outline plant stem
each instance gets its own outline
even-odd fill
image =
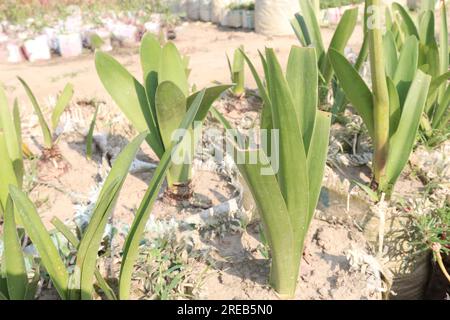
[[[366,0],[367,8],[372,8],[373,18],[371,21],[376,22],[372,25],[368,25],[369,56],[370,60],[372,82],[374,114],[374,152],[373,165],[374,179],[378,187],[378,191],[386,191],[385,170],[388,155],[389,141],[389,99],[385,71],[385,65],[383,53],[382,40],[381,9],[380,0]]]

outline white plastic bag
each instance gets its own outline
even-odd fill
[[[211,5],[211,22],[219,24],[222,20],[227,9],[226,9],[231,2],[231,0],[212,0]]]
[[[246,29],[254,29],[254,25],[255,17],[254,10],[243,10],[242,17],[242,27]]]
[[[68,34],[62,34],[58,35],[58,39],[59,51],[62,57],[73,57],[78,56],[82,54],[82,42],[81,35],[78,33],[72,33]]]
[[[255,0],[255,32],[267,35],[285,35],[294,34],[289,21],[294,17],[294,14],[300,11],[298,0]]]
[[[50,49],[48,43],[48,39],[46,35],[41,35],[29,40],[24,42],[25,51],[29,61],[33,62],[41,60],[48,60],[51,58]]]
[[[199,11],[200,20],[207,22],[211,21],[211,0],[200,0]]]
[[[238,28],[242,27],[242,16],[243,10],[228,10],[222,19],[221,24],[223,26],[234,28]]]
[[[197,21],[200,17],[200,0],[187,0],[186,6],[187,8],[187,17],[191,20]]]

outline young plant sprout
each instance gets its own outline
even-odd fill
[[[69,83],[65,86],[62,92],[59,96],[51,116],[51,124],[50,127],[44,116],[41,108],[35,96],[28,85],[23,79],[19,77],[19,80],[23,86],[31,102],[35,112],[38,117],[39,122],[41,129],[43,133],[44,143],[44,148],[48,150],[52,149],[55,143],[54,137],[54,133],[59,124],[60,118],[63,113],[65,109],[69,104],[73,96],[73,85]]]
[[[97,51],[95,59],[97,72],[105,88],[119,107],[139,132],[149,131],[146,141],[158,157],[162,157],[166,149],[170,147],[174,132],[199,92],[190,94],[188,79],[189,70],[187,65],[188,59],[182,57],[173,43],[169,42],[162,47],[156,37],[148,32],[142,39],[140,50],[141,63],[143,74],[143,85],[137,80],[118,62],[112,57],[105,53]],[[182,163],[173,163],[168,173],[167,177],[169,188],[173,194],[182,197],[190,196],[189,185],[191,178],[191,167],[194,141],[186,141],[184,147],[180,149],[179,158],[184,159]],[[220,85],[206,89],[205,96],[201,103],[209,107],[230,85]],[[208,113],[204,112],[197,115],[196,121],[203,121]]]
[[[372,92],[356,70],[341,53],[333,49],[330,50],[330,60],[340,84],[349,100],[361,116],[374,143],[373,169],[373,189],[390,194],[396,182],[407,162],[413,147],[419,124],[425,105],[430,86],[431,78],[418,68],[418,56],[419,44],[415,36],[409,36],[402,48],[399,59],[392,73],[386,70],[386,65],[392,65],[391,56],[385,56],[383,44],[383,37],[379,12],[373,12],[368,29],[369,52],[372,82]],[[380,10],[380,4],[378,0],[370,0],[366,2],[366,6]]]
[[[245,93],[245,85],[244,60],[242,52],[244,51],[244,47],[242,46],[234,51],[233,62],[232,64],[227,54],[227,60],[232,82],[234,85],[231,90],[234,95],[238,97],[242,97]]]
[[[238,139],[234,152],[238,154],[237,159],[259,159],[255,164],[237,161],[237,165],[249,187],[261,214],[265,236],[270,246],[271,260],[270,284],[281,297],[289,298],[294,297],[305,238],[319,197],[326,159],[330,124],[330,114],[317,110],[318,89],[317,84],[318,73],[315,48],[292,47],[289,58],[286,74],[283,73],[273,49],[266,49],[265,57],[261,56],[264,66],[267,89],[262,86],[262,81],[255,71],[254,75],[264,100],[263,115],[261,129],[275,130],[266,140],[272,142],[257,149],[249,148],[248,144]],[[232,128],[225,118],[215,110],[214,114],[227,130]],[[276,153],[280,154],[278,163],[270,163],[268,159]],[[269,169],[264,174],[261,169]],[[252,63],[249,68],[254,71]],[[278,134],[279,140],[274,139]]]

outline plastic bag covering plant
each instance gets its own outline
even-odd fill
[[[368,31],[369,52],[372,82],[372,92],[355,69],[340,53],[333,49],[330,50],[330,60],[339,81],[348,99],[361,116],[374,143],[373,171],[374,177],[372,188],[390,194],[395,183],[407,162],[413,146],[429,89],[431,78],[418,68],[417,61],[419,46],[417,39],[413,36],[408,38],[401,50],[399,61],[392,72],[387,72],[385,66],[389,63],[385,62],[385,57],[379,11],[371,17],[373,25]],[[371,0],[366,2],[366,7],[379,8],[379,0]],[[386,59],[391,59],[388,55]]]
[[[57,218],[53,223],[77,250],[75,268],[70,272],[59,255],[50,235],[43,224],[33,204],[23,192],[13,185],[9,186],[11,196],[18,213],[22,219],[25,230],[39,254],[42,263],[59,294],[62,299],[91,299],[93,292],[94,276],[97,280],[97,284],[110,299],[115,299],[115,295],[101,275],[96,267],[98,251],[107,222],[114,207],[132,162],[139,147],[149,132],[143,132],[125,147],[115,161],[111,170],[102,187],[90,221],[86,230],[79,241]],[[125,285],[131,283],[131,271],[136,257],[139,243],[152,206],[157,196],[170,163],[172,152],[178,148],[184,136],[180,136],[178,141],[170,146],[164,154],[156,170],[136,215],[129,234],[126,240],[120,276],[121,293]],[[178,128],[186,131],[200,113],[207,113],[210,105],[202,103],[205,96],[204,89],[196,96],[189,109]]]
[[[68,105],[73,95],[73,88],[72,84],[68,83],[64,88],[62,92],[59,96],[54,109],[51,116],[51,126],[49,126],[44,116],[41,108],[35,96],[28,85],[23,79],[19,77],[19,80],[23,86],[31,102],[40,124],[44,139],[44,147],[48,149],[52,148],[54,142],[53,139],[53,133],[56,129],[59,123],[60,118],[65,109]]]
[[[22,183],[24,170],[22,148],[21,123],[19,110],[17,100],[15,101],[12,112],[9,109],[6,95],[3,87],[0,84],[0,169],[0,218],[6,206],[6,202],[9,194],[8,185],[11,184],[21,187]]]
[[[243,56],[241,52],[245,50],[242,45],[240,48],[235,50],[233,58],[233,65],[231,62],[227,54],[227,60],[232,82],[235,85],[232,87],[232,91],[235,96],[241,96],[245,94],[245,87],[244,80],[245,82],[244,64],[244,60]]]
[[[309,0],[300,0],[300,7],[303,14],[297,13],[291,21],[291,25],[296,35],[302,46],[307,47],[314,47],[316,51],[319,73],[319,105],[325,105],[329,90],[332,86],[333,82],[333,71],[332,66],[329,60],[329,52],[331,48],[341,53],[343,53],[357,23],[358,8],[349,9],[345,11],[338,25],[327,50],[326,50],[323,42],[318,20],[312,4]],[[334,89],[334,102],[331,110],[333,114],[340,113],[347,102],[341,88],[338,87]],[[359,70],[362,66],[367,56],[367,42],[363,41],[361,49],[354,67]]]
[[[189,94],[187,59],[182,57],[173,43],[169,42],[162,47],[154,35],[146,33],[141,41],[140,56],[144,82],[143,85],[137,80],[118,62],[113,58],[105,53],[97,51],[95,59],[97,72],[105,88],[119,107],[139,132],[149,130],[150,133],[146,140],[157,156],[161,159],[165,151],[170,145],[173,132],[177,127],[187,110],[198,93]],[[184,185],[189,182],[191,173],[190,165],[192,154],[192,146],[181,147],[179,158],[187,160],[180,164],[173,163],[167,176],[169,186]],[[211,105],[220,95],[224,91],[231,87],[227,85],[220,85],[206,89],[205,96],[201,103],[206,106]],[[197,114],[196,121],[203,121],[206,116],[207,112]]]
[[[398,72],[395,76],[394,71],[403,65],[406,70],[411,63],[432,77],[430,86],[420,126],[422,135],[431,145],[441,142],[446,139],[449,133],[448,124],[450,117],[448,111],[450,103],[450,88],[448,81],[450,77],[449,64],[447,12],[445,2],[441,1],[439,12],[440,18],[439,35],[435,37],[435,23],[434,8],[430,10],[425,6],[418,16],[417,23],[399,3],[392,3],[392,11],[387,11],[388,20],[387,31],[383,38],[384,50],[387,56],[386,63],[386,72],[392,77],[402,77],[406,88],[411,80],[412,73]],[[418,50],[411,56],[407,56],[403,51],[403,47],[412,45],[412,36],[418,41]]]
[[[235,153],[246,159],[259,154],[257,164],[237,164],[253,195],[261,214],[265,235],[271,250],[271,263],[270,282],[274,289],[283,297],[292,297],[295,291],[304,242],[319,197],[326,158],[329,134],[330,114],[316,109],[318,98],[316,49],[310,48],[292,47],[289,57],[286,75],[283,74],[281,67],[272,49],[266,49],[265,57],[261,56],[263,60],[267,89],[263,85],[251,62],[248,59],[249,64],[264,100],[263,115],[261,129],[278,129],[279,143],[275,140],[259,149],[249,148],[247,144],[237,142]],[[279,152],[279,171],[275,174],[261,174],[261,169],[268,167],[273,169],[268,159],[275,152]],[[214,109],[214,114],[226,129],[231,129],[230,123]],[[268,142],[273,138],[267,138]]]

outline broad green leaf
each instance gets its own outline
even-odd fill
[[[189,95],[189,87],[187,78],[185,70],[185,66],[182,58],[177,48],[173,43],[169,42],[162,49],[160,67],[158,74],[158,79],[159,83],[166,81],[170,81],[176,84],[186,97]]]
[[[390,110],[389,124],[390,138],[397,131],[398,125],[401,117],[402,111],[399,98],[396,87],[391,79],[392,78],[387,77],[386,81],[388,89],[389,99],[389,112]]]
[[[277,59],[273,50],[267,48],[266,53],[270,83],[269,91],[272,104],[272,112],[274,129],[279,129],[279,146],[272,146],[272,150],[279,150],[279,168],[277,178],[290,215],[291,223],[294,227],[294,232],[295,240],[300,242],[301,238],[300,235],[305,231],[309,204],[309,187],[305,148],[302,135],[298,123],[294,106],[294,101],[288,84],[282,72],[281,67]]]
[[[52,147],[52,135],[49,128],[38,102],[33,93],[28,85],[22,78],[18,77],[19,80],[22,84],[31,102],[35,112],[37,114],[41,129],[43,133],[44,141],[44,145],[47,149]]]
[[[150,132],[146,140],[155,153],[159,156],[163,154],[164,150],[160,140],[158,132],[149,105],[145,89],[117,60],[105,53],[98,51],[95,56],[95,62],[98,75],[104,86],[113,99],[138,132],[143,132],[149,130]]]
[[[144,81],[151,72],[158,74],[160,64],[162,48],[156,36],[149,32],[146,32],[141,41],[140,50],[140,59],[143,75]]]
[[[6,204],[3,230],[4,234],[4,261],[6,269],[6,274],[9,296],[11,300],[23,300],[25,297],[28,280],[22,249],[19,237],[17,233],[15,219],[13,202],[9,196]]]
[[[51,121],[52,119],[52,127],[54,131],[57,127],[59,123],[60,118],[65,109],[69,104],[71,99],[72,99],[74,93],[72,84],[68,83],[64,88],[62,93],[61,94],[58,98],[57,102],[53,111]]]
[[[444,73],[437,77],[434,77],[431,82],[428,94],[426,107],[425,111],[428,113],[429,112],[431,107],[436,101],[437,96],[439,92],[438,92],[442,86],[445,88],[447,83],[450,78],[450,71]]]
[[[156,109],[160,131],[165,150],[169,149],[169,148],[172,143],[173,136],[176,132],[186,113],[186,98],[182,91],[171,81],[165,81],[160,83],[157,89],[155,102],[156,104]],[[179,151],[178,157],[181,159],[186,159],[184,163],[178,164],[173,163],[169,170],[167,177],[170,188],[175,183],[183,183],[188,181],[191,176],[190,164],[192,160],[192,151],[189,143],[193,141],[183,141],[183,146]]]
[[[147,133],[145,132],[140,134],[129,143],[121,152],[114,162],[113,166],[104,183],[96,204],[89,224],[80,242],[77,257],[77,264],[81,273],[81,299],[91,299],[93,287],[93,279],[95,270],[98,251],[107,222],[110,215],[115,206],[118,197],[132,162]]]
[[[392,5],[393,10],[397,12],[401,16],[402,20],[402,24],[404,25],[405,30],[407,34],[405,35],[409,36],[413,35],[418,39],[419,39],[419,35],[416,27],[411,17],[402,5],[396,2],[395,1]]]
[[[272,286],[281,294],[292,295],[296,285],[300,259],[302,251],[302,243],[303,239],[296,240],[295,229],[305,227],[300,225],[296,228],[287,207],[275,174],[275,172],[262,174],[263,170],[271,170],[270,166],[261,164],[269,162],[262,149],[257,151],[245,151],[245,157],[250,158],[252,152],[257,152],[256,157],[262,159],[255,164],[238,164],[239,171],[243,176],[247,184],[258,207],[262,220],[264,228],[264,234],[270,246],[272,262],[270,274],[270,281]],[[287,292],[283,292],[286,288],[290,288]]]
[[[0,84],[0,129],[3,129],[5,136],[6,143],[9,157],[13,164],[21,163],[22,160],[21,143],[20,143],[16,128],[16,124],[13,118],[12,114],[9,109],[6,95],[3,87]]]
[[[8,197],[9,191],[9,185],[13,185],[18,186],[18,184],[13,165],[8,155],[7,146],[5,136],[1,128],[0,130],[0,181],[0,217],[2,212],[2,211],[6,206],[6,202]]]
[[[299,0],[302,15],[304,19],[305,25],[308,31],[308,33],[311,39],[311,43],[313,47],[317,49],[316,53],[317,59],[320,66],[322,63],[322,59],[324,59],[324,47],[320,29],[318,21],[311,4],[309,0]]]
[[[156,110],[162,139],[165,149],[169,148],[172,142],[172,135],[181,122],[186,112],[186,97],[176,84],[170,81],[165,81],[160,83],[157,89],[155,103],[156,101]]]
[[[419,28],[419,38],[421,43],[425,45],[430,45],[432,41],[436,40],[435,39],[434,32],[434,13],[431,11],[426,11],[422,16],[420,19]]]
[[[407,162],[410,154],[412,150],[416,135],[420,120],[424,107],[431,79],[431,77],[418,70],[409,90],[405,103],[402,109],[402,113],[397,130],[392,136],[390,140],[389,153],[386,169],[386,176],[389,184],[394,185]]]
[[[346,58],[336,51],[331,48],[329,54],[333,68],[341,86],[345,93],[347,98],[360,115],[362,118],[367,128],[369,134],[373,139],[374,135],[373,104],[372,94],[364,81],[358,73],[348,61]]]
[[[439,37],[439,56],[440,74],[444,73],[448,70],[449,62],[449,52],[448,37],[447,14],[445,1],[442,1],[440,9],[440,18],[441,24],[440,22]],[[443,98],[445,93],[445,86],[441,86],[439,90],[439,98],[440,102]]]
[[[144,83],[146,93],[150,107],[151,119],[153,127],[157,128],[158,138],[160,141],[159,133],[159,129],[156,117],[155,103],[155,99],[156,89],[158,85],[158,74],[160,65],[162,48],[156,36],[151,33],[146,33],[143,37],[141,42],[140,51],[140,57]]]
[[[124,245],[123,250],[122,262],[119,279],[119,298],[123,300],[128,300],[130,291],[132,274],[135,261],[138,255],[139,245],[149,216],[154,202],[155,201],[171,162],[171,154],[178,148],[178,144],[173,144],[170,148],[166,150],[149,184],[149,186],[137,211]],[[206,91],[202,90],[197,96],[186,113],[179,128],[185,130],[189,128],[192,124],[200,107]]]
[[[286,71],[286,78],[293,100],[295,113],[297,117],[298,125],[302,135],[306,153],[308,152],[315,121],[318,101],[318,77],[317,62],[314,48],[303,48],[294,46],[291,48]]]
[[[358,13],[358,8],[353,8],[345,11],[337,26],[330,43],[329,48],[332,48],[341,53],[343,53],[346,45],[351,36],[356,25]],[[327,56],[323,61],[321,68],[322,73],[325,79],[325,82],[328,83],[331,79],[333,72],[332,67]]]
[[[294,18],[291,19],[290,22],[292,28],[301,45],[304,47],[308,46],[303,30],[306,28],[304,24],[304,20],[302,16],[301,15],[297,13]],[[307,40],[310,41],[310,39]]]
[[[309,225],[314,214],[320,194],[327,156],[329,138],[331,119],[330,114],[322,111],[317,111],[315,121],[315,123],[310,146],[307,156],[307,168],[309,176],[309,199],[308,222]]]
[[[394,76],[393,81],[396,86],[398,91],[401,104],[402,106],[404,102],[412,81],[415,75],[418,65],[418,42],[416,36],[409,36],[406,40],[400,52],[398,63]]]
[[[384,34],[383,38],[383,42],[384,54],[386,66],[386,75],[391,78],[393,78],[395,71],[397,68],[398,61],[396,44],[395,41],[394,37],[391,31],[389,30]]]
[[[14,125],[16,133],[18,147],[20,148],[18,156],[19,156],[19,160],[14,162],[13,165],[19,187],[21,187],[23,183],[24,169],[23,159],[24,153],[22,149],[24,145],[23,143],[22,136],[21,121],[20,112],[17,99],[14,100],[13,113],[13,117]]]
[[[30,238],[38,252],[42,263],[60,296],[63,300],[67,298],[68,273],[65,266],[49,234],[41,220],[34,205],[29,199],[26,194],[14,186],[10,185],[10,193],[16,209],[20,216],[26,232]]]

